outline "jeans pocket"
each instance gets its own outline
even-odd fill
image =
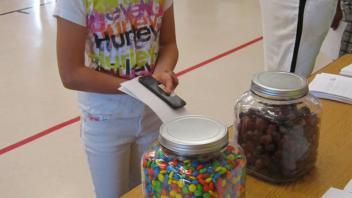
[[[82,134],[81,138],[86,148],[92,151],[97,151],[108,152],[115,151],[118,147],[122,145],[131,143],[134,139],[138,131],[140,117],[132,118],[122,118],[107,114],[100,114],[82,113]]]

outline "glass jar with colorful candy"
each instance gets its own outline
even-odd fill
[[[309,94],[307,80],[295,74],[284,72],[264,72],[256,74],[253,78],[250,91],[245,92],[237,102],[235,107],[236,121],[235,125],[237,130],[238,142],[244,150],[247,160],[248,174],[270,182],[279,183],[294,181],[306,174],[314,167],[316,161],[319,136],[320,117],[322,109],[318,99]]]
[[[212,119],[200,116],[183,116],[165,123],[161,127],[158,142],[153,145],[144,153],[141,164],[142,168],[142,178],[143,192],[145,197],[159,197],[163,198],[170,197],[182,198],[203,197],[219,197],[238,198],[245,197],[245,169],[246,161],[241,148],[237,145],[229,143],[227,129],[220,123]]]

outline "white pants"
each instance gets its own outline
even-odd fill
[[[82,113],[81,125],[82,139],[87,155],[90,170],[97,198],[117,198],[141,182],[140,163],[141,157],[147,146],[148,146],[156,140],[161,122],[159,118],[146,106],[142,103],[127,95],[110,95],[86,93],[80,93],[79,97]]]
[[[260,0],[261,6],[264,42],[264,53],[265,69],[270,71],[275,70],[293,72],[306,77],[310,75],[314,67],[316,59],[323,41],[330,27],[337,4],[337,0]]]

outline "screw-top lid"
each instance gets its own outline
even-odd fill
[[[256,94],[265,98],[277,100],[291,100],[300,98],[304,96],[308,93],[308,83],[306,79],[298,75],[293,73],[283,72],[275,72],[271,71],[269,72],[262,72],[255,75],[252,80],[251,86],[251,90]]]
[[[184,116],[178,117],[174,119],[163,124],[160,129],[159,141],[162,146],[168,149],[177,154],[185,156],[204,154],[215,152],[227,146],[228,142],[228,135],[226,127],[221,123],[206,117],[200,116],[190,115],[192,116]]]

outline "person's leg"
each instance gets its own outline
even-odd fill
[[[261,8],[262,23],[263,33],[264,55],[264,66],[265,70],[272,71],[278,70],[283,71],[289,71],[292,59],[295,38],[297,26],[298,12],[299,4],[299,0],[260,0]]]
[[[303,76],[309,76],[313,70],[315,65],[317,55],[319,54],[321,46],[331,25],[336,9],[337,4],[337,0],[308,0],[305,7],[303,25],[301,41],[298,45],[297,59],[294,72]],[[295,66],[292,64],[291,69]]]
[[[129,121],[125,119],[109,118],[109,116],[97,115],[82,115],[82,138],[87,155],[88,162],[97,198],[116,198],[129,190],[129,182],[130,174],[129,176],[130,163],[131,143],[138,128],[134,123],[138,123],[138,117]]]
[[[282,71],[293,72],[305,76],[309,76],[313,68],[322,43],[330,26],[336,6],[337,0],[331,0],[261,0],[262,22],[263,27],[264,57],[265,70],[273,71]]]
[[[130,173],[131,177],[130,184],[130,188],[137,186],[141,181],[141,159],[143,154],[150,145],[155,142],[159,134],[160,125],[162,123],[158,116],[148,107],[146,106],[142,117],[140,123],[140,127],[139,131],[137,135],[137,140],[133,145],[132,143],[131,152],[132,154],[130,160]]]

